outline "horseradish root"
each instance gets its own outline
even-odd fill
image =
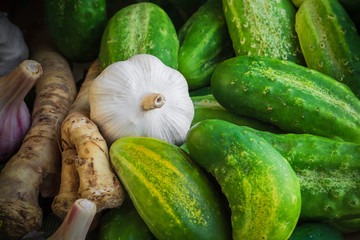
[[[75,149],[68,149],[62,151],[62,159],[61,176],[61,180],[59,192],[55,197],[52,203],[52,209],[55,214],[62,219],[64,219],[68,213],[72,205],[77,199],[77,195],[79,184],[79,177],[77,171],[75,167],[76,155],[77,154]]]
[[[68,62],[50,46],[46,38],[42,37],[35,41],[36,44],[30,46],[31,58],[40,63],[43,69],[43,74],[36,84],[35,89],[36,96],[33,109],[31,126],[23,141],[19,150],[8,162],[0,174],[0,219],[3,223],[0,229],[0,235],[6,239],[19,239],[28,232],[35,230],[39,230],[42,224],[42,211],[38,204],[38,197],[40,189],[43,197],[54,196],[59,187],[60,171],[60,151],[59,147],[60,127],[63,120],[67,114],[76,96],[76,87]]]
[[[78,183],[77,198],[82,198],[90,200],[96,203],[98,213],[107,208],[112,208],[120,206],[124,198],[124,193],[119,181],[113,171],[110,164],[107,144],[97,127],[89,118],[90,110],[88,95],[89,88],[92,82],[100,73],[99,63],[97,59],[91,66],[88,72],[85,80],[67,116],[62,125],[61,131],[62,145],[63,151],[72,151],[77,153],[71,154],[72,160],[67,159],[67,163],[74,162],[74,164],[63,165],[62,172],[62,176],[66,176],[61,179],[61,185],[59,194],[55,198],[52,207],[54,213],[63,218],[72,206],[68,204],[74,200],[74,195],[73,188]],[[73,173],[76,167],[77,174]]]

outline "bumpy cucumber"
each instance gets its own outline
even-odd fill
[[[338,0],[339,3],[345,8],[347,12],[351,13],[355,13],[359,11],[360,11],[360,0]],[[298,8],[300,7],[305,0],[292,0],[292,3]]]
[[[95,60],[94,59],[98,56],[101,37],[106,25],[107,19],[106,4],[106,0],[92,0],[84,1],[66,0],[60,1],[44,0],[44,17],[48,32],[59,52],[65,56],[68,60],[82,62]]]
[[[356,96],[360,97],[360,37],[356,29],[354,24],[345,10],[337,0],[308,0],[303,3],[296,14],[296,30],[299,37],[301,48],[305,58],[308,67],[316,70],[332,77],[350,87]]]
[[[117,61],[123,61],[137,54],[150,54],[156,56],[166,65],[176,69],[178,65],[178,57],[179,43],[174,25],[169,17],[164,10],[157,5],[149,2],[143,2],[130,5],[119,10],[108,22],[103,34],[101,42],[99,58],[102,69]]]
[[[295,29],[295,18],[296,10],[289,0],[284,0],[270,1],[268,0],[223,0],[223,8],[236,56],[246,55],[259,56],[264,56],[292,61],[299,64],[304,64],[304,60],[300,50],[299,41]]]
[[[208,0],[205,4],[200,7],[187,21],[179,31],[178,36],[180,43],[178,65],[179,63],[178,69],[186,79],[190,90],[200,88],[210,84],[210,78],[213,71],[217,64],[228,58],[234,56],[234,52],[232,48],[232,43],[228,31],[222,7],[221,0]]]
[[[272,123],[287,132],[302,133],[308,133],[333,138],[339,138],[353,142],[360,143],[360,101],[347,86],[324,74],[296,64],[292,62],[262,57],[253,57],[241,56],[224,61],[216,67],[211,80],[211,86],[214,97],[221,105],[230,111]]]
[[[231,239],[231,232],[228,214],[221,201],[220,196],[202,170],[196,166],[184,151],[176,146],[154,138],[136,137],[126,137],[115,141],[110,148],[110,158],[114,169],[127,191],[138,212],[156,238],[160,240],[207,239]]]
[[[297,177],[288,162],[267,141],[253,133],[241,130],[241,127],[222,120],[204,120],[195,125],[190,129],[186,142],[191,158],[215,177],[227,199],[230,206],[234,240],[247,239],[288,239],[296,225],[300,212],[301,205],[300,186]]]
[[[191,97],[194,105],[194,111],[195,111],[193,120],[190,126],[192,126],[201,121],[207,119],[220,119],[239,125],[248,126],[259,130],[279,133],[283,131],[272,125],[259,120],[252,118],[233,113],[227,110],[220,105],[213,96],[211,93],[207,95]]]
[[[252,129],[248,129],[267,140],[272,146],[284,156],[298,176],[300,182],[302,199],[302,208],[300,218],[303,220],[312,220],[333,221],[339,219],[359,217],[360,213],[360,145],[353,143],[336,140],[308,134],[276,134],[268,132],[259,131]]]
[[[256,130],[245,126],[239,126],[239,130],[253,133],[263,138],[275,148],[286,159],[293,169],[298,177],[300,182],[302,201],[302,207],[300,216],[301,220],[308,221],[325,221],[338,222],[342,219],[346,219],[359,218],[360,214],[360,145],[355,143],[340,141],[323,137],[307,134],[276,134],[268,132]],[[187,145],[181,147],[188,152]],[[204,122],[209,121],[222,121],[220,120],[204,120]],[[225,131],[225,128],[217,130]]]
[[[304,223],[296,227],[289,240],[344,240],[344,238],[342,234],[337,229],[326,223],[316,222],[311,222],[307,223]]]

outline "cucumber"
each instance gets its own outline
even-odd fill
[[[265,131],[261,131],[241,125],[241,129],[255,134],[263,138],[275,148],[289,163],[297,175],[300,182],[302,201],[302,207],[300,217],[301,221],[316,221],[339,222],[343,227],[342,219],[351,219],[360,217],[360,161],[360,145],[308,134],[293,134],[289,133],[277,134]],[[190,154],[185,142],[181,147],[185,151]],[[359,225],[353,224],[356,230]],[[356,219],[352,222],[357,223]],[[205,122],[210,120],[204,120]]]
[[[304,64],[304,60],[301,51],[298,38],[295,29],[295,18],[296,10],[289,0],[279,0],[275,1],[261,0],[223,0],[223,8],[236,56],[248,55],[249,56],[262,56],[291,61],[300,64]]]
[[[193,1],[187,0],[183,1],[171,0],[135,0],[135,2],[151,2],[156,4],[162,8],[168,14],[174,25],[176,30],[179,30],[184,24],[191,16],[193,14],[197,11],[197,9],[207,0],[197,0]]]
[[[121,9],[109,20],[103,33],[101,41],[99,57],[101,68],[104,69],[109,65],[117,61],[123,61],[137,54],[148,54],[156,56],[167,66],[177,69],[178,63],[178,57],[179,43],[174,25],[165,11],[157,5],[149,2],[143,2],[130,5]]]
[[[338,0],[339,3],[345,8],[347,12],[351,14],[351,13],[355,13],[360,11],[360,0]],[[305,0],[292,0],[292,2],[298,9],[301,5]]]
[[[138,213],[131,200],[128,196],[121,206],[117,208],[111,209],[101,218],[100,224],[98,230],[97,236],[97,240],[111,240],[115,239],[138,240],[154,240],[156,239]]]
[[[207,119],[220,119],[239,125],[248,126],[260,130],[279,133],[282,131],[273,125],[260,121],[256,119],[232,113],[221,106],[215,99],[212,94],[207,95],[191,97],[194,105],[194,117],[192,121],[191,126],[192,126],[201,121]]]
[[[290,240],[344,240],[344,238],[342,234],[337,229],[326,223],[316,222],[311,222],[307,223],[303,223],[296,227],[293,233],[289,239]]]
[[[285,132],[306,133],[345,140],[351,142],[360,143],[360,101],[347,86],[324,74],[296,64],[292,62],[262,57],[254,57],[242,56],[226,60],[217,66],[212,76],[211,86],[214,97],[223,107],[234,113],[251,117],[274,124]]]
[[[160,240],[195,239],[231,239],[231,229],[227,210],[220,200],[220,195],[202,170],[196,166],[185,152],[177,146],[154,138],[140,137],[124,137],[114,142],[110,148],[110,159],[114,169],[124,186],[138,212],[156,238]]]
[[[228,201],[230,206],[234,240],[247,239],[288,239],[296,225],[300,214],[301,204],[300,186],[296,175],[289,164],[278,151],[273,148],[267,141],[253,133],[245,130],[238,126],[225,121],[212,119],[202,121],[192,127],[189,132],[186,140],[186,144],[192,159],[215,177]]]
[[[45,0],[44,3],[44,19],[50,36],[54,44],[60,53],[70,61],[85,62],[94,60],[98,55],[101,38],[107,22],[106,1],[104,0],[90,0],[86,1],[66,0],[61,1]]]
[[[211,75],[216,65],[226,59],[234,56],[234,52],[232,48],[232,43],[228,31],[222,7],[221,0],[209,0],[204,4],[192,15],[178,32],[178,36],[180,43],[179,55],[178,64],[179,62],[178,70],[186,79],[190,90],[197,89],[209,85]]]
[[[336,221],[340,219],[347,219],[356,217],[360,217],[360,145],[355,143],[340,141],[323,137],[307,134],[276,134],[247,128],[251,131],[267,140],[276,150],[280,152],[289,163],[299,178],[301,190],[302,202],[302,207],[300,219],[304,221]]]
[[[300,7],[296,15],[296,30],[299,37],[300,45],[308,67],[328,75],[345,84],[354,92],[357,97],[360,97],[360,37],[356,29],[354,24],[348,14],[342,6],[337,0],[307,0]]]

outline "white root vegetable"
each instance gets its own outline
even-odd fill
[[[65,162],[63,158],[62,179],[59,193],[55,198],[52,205],[52,208],[55,214],[62,218],[66,215],[69,210],[70,203],[77,197],[92,200],[97,206],[97,211],[99,212],[107,208],[112,208],[120,206],[124,199],[124,191],[118,179],[111,168],[108,152],[108,148],[106,142],[100,133],[96,125],[89,119],[90,110],[88,98],[89,87],[92,82],[100,73],[100,69],[98,60],[91,65],[85,80],[67,116],[62,125],[61,131],[62,147],[64,152],[71,151]],[[74,189],[78,183],[77,195],[75,196]]]
[[[77,153],[76,154],[76,149],[67,149],[62,151],[62,159],[61,176],[61,180],[59,192],[55,197],[52,203],[52,209],[55,214],[62,219],[64,219],[68,213],[73,203],[78,199],[79,177],[78,173],[75,166],[75,162]]]
[[[55,196],[59,188],[60,172],[60,150],[59,146],[60,138],[60,126],[76,96],[76,86],[68,62],[59,54],[54,49],[49,43],[46,37],[41,36],[36,39],[31,47],[32,54],[31,58],[40,63],[43,68],[43,74],[34,87],[36,95],[32,115],[32,124],[19,150],[7,163],[0,173],[0,219],[3,223],[0,229],[0,236],[6,239],[19,239],[27,233],[34,230],[40,230],[42,223],[42,210],[39,206],[38,202],[39,190],[43,197]]]

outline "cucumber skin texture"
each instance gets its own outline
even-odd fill
[[[301,210],[301,199],[299,182],[294,172],[284,158],[268,143],[262,138],[250,132],[244,131],[236,125],[220,120],[204,120],[195,125],[190,129],[186,142],[191,158],[215,177],[228,200],[232,214],[233,239],[287,239],[295,227]]]
[[[233,113],[227,110],[220,105],[213,96],[211,93],[207,95],[190,97],[194,105],[194,117],[191,126],[192,126],[201,121],[207,119],[219,119],[223,120],[239,125],[247,126],[259,130],[273,132],[277,133],[281,133],[282,131],[273,125],[258,120],[253,118],[248,117]]]
[[[156,239],[140,216],[129,198],[127,197],[121,206],[117,208],[111,209],[104,215],[101,219],[100,225],[98,229],[97,240],[111,240],[115,239],[138,240],[156,240]]]
[[[231,239],[231,232],[228,214],[223,206],[218,194],[205,176],[201,169],[197,167],[183,150],[176,146],[154,138],[138,137],[124,137],[113,143],[110,148],[110,158],[114,169],[128,193],[138,212],[156,238],[160,240],[176,239]]]
[[[355,13],[360,11],[360,0],[338,0],[339,3],[345,8],[347,12],[351,14],[351,13]],[[295,7],[299,8],[305,0],[292,0],[292,2],[295,6]]]
[[[297,175],[300,182],[302,201],[302,205],[300,217],[301,221],[325,221],[334,223],[338,222],[341,227],[341,219],[360,218],[360,145],[355,143],[345,142],[309,134],[291,134],[293,133],[276,134],[269,132],[256,130],[242,125],[240,128],[253,133],[263,138],[275,148],[289,163]],[[352,220],[355,222],[353,229],[358,231],[360,224],[356,225],[356,220]],[[185,151],[189,152],[185,143],[182,147]]]
[[[240,0],[236,1],[230,0],[223,0],[223,8],[236,56],[262,56],[291,61],[303,65],[305,64],[301,51],[295,28],[295,18],[296,10],[289,0],[270,1],[266,0]]]
[[[345,10],[337,0],[310,0],[303,3],[296,14],[296,30],[299,37],[301,48],[305,58],[308,67],[316,70],[332,77],[350,87],[356,96],[360,97],[360,37],[354,24]]]
[[[155,4],[148,2],[143,2],[127,6],[118,11],[108,22],[101,39],[99,59],[101,68],[104,69],[109,65],[117,61],[124,61],[133,56],[139,54],[148,54],[156,56],[166,65],[177,70],[178,64],[178,57],[179,43],[174,25],[169,17],[164,10]]]
[[[217,64],[226,59],[234,56],[234,52],[232,48],[232,43],[228,31],[222,7],[221,0],[209,0],[204,4],[190,17],[179,31],[178,36],[180,43],[178,66],[178,70],[186,79],[190,90],[197,89],[209,85],[212,72],[213,72]]]
[[[296,227],[293,233],[289,239],[290,240],[340,240],[344,240],[344,238],[340,232],[337,229],[326,223],[314,222],[310,222],[308,223],[304,223]]]
[[[241,114],[274,124],[285,132],[302,133],[308,133],[333,138],[337,138],[356,143],[360,143],[360,101],[347,86],[324,74],[296,64],[289,61],[285,61],[263,57],[253,57],[241,56],[224,61],[216,67],[211,80],[211,86],[214,97],[223,107],[234,113]]]
[[[309,134],[278,134],[247,128],[248,131],[251,131],[267,140],[276,150],[280,152],[289,163],[299,178],[301,190],[302,202],[302,207],[300,219],[304,221],[336,221],[339,219],[346,219],[360,216],[360,145],[349,142],[345,142]]]
[[[44,2],[44,19],[50,36],[54,44],[61,54],[63,54],[68,60],[82,62],[94,60],[98,56],[100,43],[103,32],[106,26],[107,21],[106,4],[106,0],[90,0],[86,1],[64,0],[60,1],[46,0]]]

